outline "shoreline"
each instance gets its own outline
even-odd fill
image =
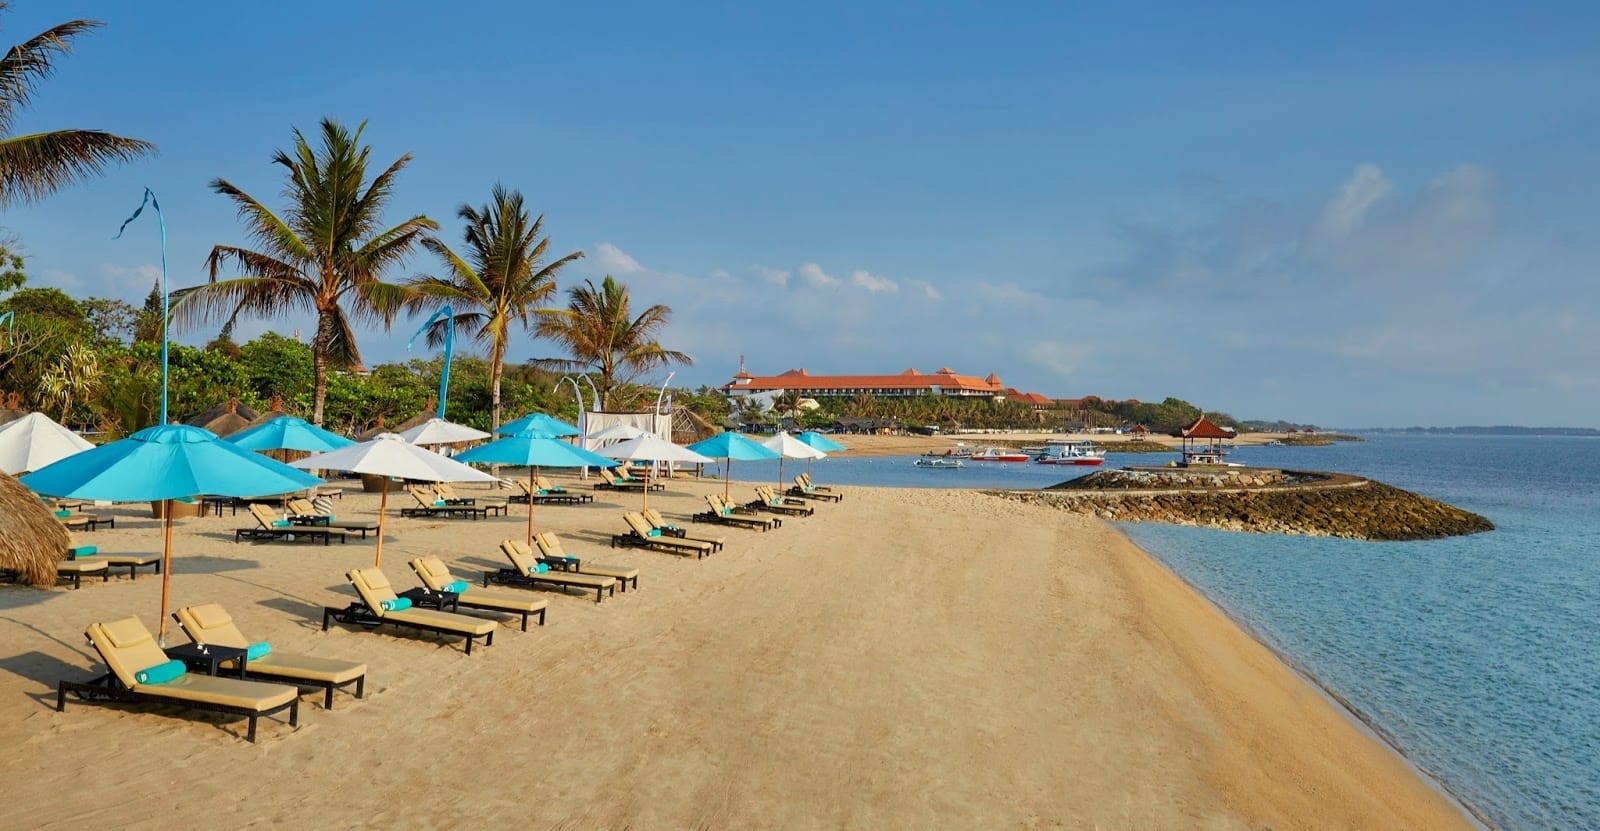
[[[857,828],[1045,825],[1162,828],[1474,827],[1471,816],[1383,741],[1363,732],[1314,684],[1118,528],[1089,517],[999,500],[973,490],[843,487],[847,500],[765,534],[693,524],[691,534],[726,537],[726,549],[702,561],[604,545],[638,495],[597,492],[593,506],[539,506],[535,524],[561,534],[574,554],[641,569],[641,588],[603,601],[548,593],[550,624],[524,633],[502,626],[494,646],[468,655],[441,640],[318,625],[319,608],[349,602],[342,571],[371,562],[372,545],[233,544],[229,530],[243,517],[185,519],[176,530],[172,603],[222,602],[247,634],[290,652],[367,661],[372,673],[364,701],[341,696],[331,711],[304,699],[299,729],[268,721],[256,746],[243,743],[231,721],[156,708],[79,704],[54,712],[54,681],[87,677],[99,662],[78,633],[91,621],[136,614],[152,629],[160,582],[146,577],[52,592],[0,586],[0,616],[13,623],[15,654],[0,659],[0,740],[20,750],[5,761],[20,826],[156,825],[210,816],[241,776],[260,787],[252,821],[281,826],[312,815],[327,824],[403,822],[416,781],[450,782],[438,807],[462,822],[621,827],[824,825]],[[399,588],[413,584],[406,559],[436,552],[468,578],[501,564],[494,544],[523,530],[522,505],[508,517],[474,522],[390,518],[384,570]],[[147,512],[120,507],[117,527],[84,536],[105,551],[148,550],[159,534]],[[680,522],[724,482],[675,478],[649,502]],[[107,793],[169,788],[177,775],[182,797],[164,803],[54,800],[61,781]],[[350,756],[378,760],[358,793],[320,785],[347,777]],[[537,765],[540,777],[480,776],[485,757]],[[335,514],[370,517],[377,499],[348,485]],[[1005,556],[973,556],[972,547],[1003,547]],[[735,480],[741,499],[753,482]]]
[[[1258,629],[1176,569],[1158,553],[1139,544],[1129,537],[1124,529],[1111,522],[1102,520],[1131,546],[1139,550],[1157,566],[1185,585],[1192,592],[1228,620],[1244,634],[1274,655],[1288,669],[1318,693],[1328,705],[1346,716],[1351,725],[1392,752],[1419,778],[1452,803],[1482,831],[1492,831],[1495,827],[1464,795],[1453,789],[1435,774],[1422,767],[1399,746],[1393,737],[1372,718],[1341,696],[1288,652],[1276,644]]]

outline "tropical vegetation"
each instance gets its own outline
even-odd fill
[[[670,320],[671,308],[660,304],[650,306],[635,316],[632,312],[630,293],[627,286],[606,275],[597,287],[591,279],[569,289],[567,308],[545,311],[537,328],[538,335],[563,345],[572,357],[568,359],[546,359],[540,363],[547,367],[592,373],[596,380],[602,410],[630,408],[642,403],[633,396],[624,395],[642,373],[678,364],[691,365],[689,355],[663,347],[656,338]]]

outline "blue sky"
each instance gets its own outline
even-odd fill
[[[205,185],[221,175],[273,205],[281,185],[269,156],[323,116],[361,122],[380,161],[412,153],[391,217],[427,212],[455,242],[457,205],[483,202],[496,180],[522,190],[545,217],[555,250],[588,252],[562,285],[608,272],[629,283],[638,302],[670,304],[676,316],[663,341],[697,359],[673,383],[722,384],[744,355],[751,371],[887,372],[948,366],[1056,397],[1182,398],[1245,418],[1283,418],[1341,426],[1502,423],[1600,426],[1600,94],[1600,8],[1590,4],[1243,4],[1041,4],[722,4],[709,7],[499,3],[167,3],[22,0],[0,20],[8,44],[72,16],[102,19],[15,128],[96,127],[157,142],[162,154],[0,217],[24,241],[33,283],[140,301],[159,263],[153,227],[110,241],[148,183],[166,208],[173,286],[197,283],[211,245],[244,241],[231,209]],[[367,363],[403,358],[413,323],[362,336]],[[310,331],[304,320],[243,324],[241,338],[266,329]],[[532,339],[513,348],[512,360],[556,353]],[[420,257],[395,278],[434,268]]]

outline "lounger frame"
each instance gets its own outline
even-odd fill
[[[362,602],[356,600],[345,607],[323,607],[322,630],[327,631],[331,622],[375,628],[383,624],[429,632],[449,637],[465,637],[465,654],[470,655],[474,640],[483,636],[485,646],[492,646],[494,631],[480,635],[409,621],[404,621],[380,616]]]
[[[324,710],[332,710],[335,689],[355,685],[354,697],[361,700],[364,696],[365,673],[344,682],[335,682],[312,679],[292,675],[252,672],[250,662],[244,661],[241,674],[241,678],[269,681],[324,690]],[[174,612],[171,616],[181,629],[194,641],[194,636],[189,634],[178,614]]]
[[[289,710],[289,727],[298,727],[299,698],[295,697],[288,702],[268,709],[258,710],[219,704],[180,699],[167,696],[138,692],[123,685],[113,671],[87,682],[59,681],[56,712],[65,711],[67,693],[72,693],[80,700],[90,702],[112,701],[117,702],[152,702],[246,717],[248,721],[246,741],[255,742],[258,718],[273,715],[285,709]]]
[[[608,591],[611,596],[615,596],[618,580],[614,577],[611,586],[591,586],[579,585],[559,577],[548,577],[543,574],[525,574],[517,568],[503,568],[493,571],[482,571],[482,584],[485,588],[491,585],[506,585],[527,588],[555,587],[563,591],[570,588],[580,589],[586,593],[591,587],[596,591],[596,604],[602,602]],[[556,575],[564,572],[551,571],[546,574]],[[543,625],[543,613],[541,612],[540,624]],[[582,572],[570,572],[577,575]]]

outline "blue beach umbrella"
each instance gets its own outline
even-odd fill
[[[614,467],[620,463],[535,430],[526,430],[473,448],[456,455],[455,460],[464,463],[482,463],[527,466],[529,471],[529,502],[527,526],[527,544],[531,547],[533,540],[534,478],[539,467]]]
[[[735,432],[726,432],[690,445],[689,449],[706,457],[726,460],[726,467],[724,477],[725,488],[724,499],[728,499],[729,480],[731,476],[731,461],[736,460],[752,461],[782,459],[780,454]]]
[[[849,448],[816,431],[806,431],[794,436],[797,440],[815,449],[830,453],[847,451]],[[807,467],[807,477],[811,472],[812,460],[808,460]]]
[[[223,441],[204,429],[183,425],[162,425],[143,429],[126,438],[65,458],[19,479],[34,492],[62,498],[124,502],[152,500],[168,502],[164,507],[162,587],[159,635],[164,639],[169,592],[173,512],[170,500],[208,494],[242,497],[268,495],[300,490],[321,483],[321,479]]]
[[[290,416],[281,416],[229,436],[222,440],[251,451],[291,450],[318,453],[325,452],[354,444],[354,441],[311,424],[301,418]]]
[[[510,436],[530,431],[556,437],[581,435],[581,431],[565,422],[542,413],[535,412],[506,423],[493,431],[497,434]]]

